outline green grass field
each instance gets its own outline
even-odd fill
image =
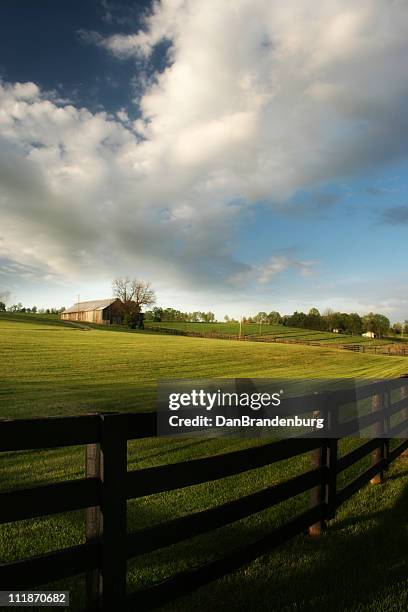
[[[172,336],[98,328],[87,329],[60,322],[54,318],[23,315],[0,315],[0,418],[77,414],[106,410],[142,410],[155,408],[156,380],[177,377],[391,377],[408,371],[408,359],[357,354],[299,345],[262,344]],[[373,610],[405,610],[408,605],[407,562],[408,464],[401,459],[391,468],[385,485],[365,488],[342,507],[326,534],[318,541],[301,535],[279,550],[167,607],[178,612],[226,610],[346,610],[358,612]],[[152,582],[180,570],[220,556],[225,552],[258,537],[308,505],[307,493],[274,508],[211,533],[129,562],[129,589]],[[305,456],[218,481],[128,502],[128,529],[133,530],[222,503],[309,469],[310,458]],[[84,515],[82,511],[0,526],[0,560],[6,561],[82,542],[84,537]],[[0,459],[1,490],[80,477],[84,474],[84,448],[77,447],[36,452],[4,453]],[[129,470],[233,450],[262,442],[243,440],[190,440],[149,439],[129,443]],[[72,579],[61,585],[72,590],[75,610],[83,606],[84,579]],[[349,478],[354,469],[346,472],[343,478]]]
[[[373,340],[360,336],[319,331],[289,327],[282,325],[275,325],[250,323],[242,324],[242,335],[255,336],[271,336],[274,338],[281,338],[285,340],[312,341],[317,341],[323,344],[328,343],[339,343],[343,344],[348,343],[358,343],[383,344],[395,340],[383,340],[377,339]],[[232,335],[239,335],[240,329],[239,323],[201,323],[179,322],[158,322],[146,321],[146,327],[158,329],[163,328],[202,333],[207,334],[214,332],[221,334]]]

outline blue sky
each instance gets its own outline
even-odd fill
[[[49,306],[70,305],[79,293],[84,300],[109,296],[113,277],[128,275],[152,281],[160,304],[187,310],[213,310],[218,317],[276,309],[284,313],[316,307],[361,312],[380,311],[394,320],[408,319],[406,248],[408,228],[408,123],[407,119],[408,83],[406,78],[408,7],[403,2],[334,0],[306,9],[302,0],[290,0],[286,3],[242,0],[216,2],[165,0],[156,4],[92,0],[57,3],[52,0],[2,0],[0,30],[0,293],[12,302]]]
[[[93,111],[104,109],[115,111],[125,106],[137,112],[131,102],[134,95],[130,86],[129,65],[120,62],[96,46],[88,44],[81,38],[81,33],[97,31],[105,36],[113,35],[119,28],[121,32],[130,34],[139,27],[141,18],[151,5],[149,1],[113,3],[97,0],[72,0],[66,3],[47,0],[36,2],[29,0],[5,0],[1,6],[2,18],[0,25],[0,64],[2,80],[13,82],[35,81],[43,90],[54,90],[74,101],[77,106],[83,105]],[[156,55],[150,70],[161,69],[160,56]]]

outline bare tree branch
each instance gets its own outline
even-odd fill
[[[117,298],[121,300],[127,311],[131,310],[139,312],[141,311],[142,306],[152,306],[156,301],[156,297],[150,283],[134,279],[132,280],[127,277],[114,279],[112,285],[113,293]]]

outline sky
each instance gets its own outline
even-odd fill
[[[408,231],[408,4],[403,0],[327,0],[323,3],[301,0],[177,0],[127,2],[120,0],[37,0],[1,0],[0,16],[0,293],[9,304],[19,302],[40,307],[68,306],[76,301],[110,297],[112,278],[126,276],[152,282],[159,305],[187,311],[212,310],[218,318],[275,310],[285,314],[314,307],[358,312],[379,311],[394,321],[408,319],[407,245]]]

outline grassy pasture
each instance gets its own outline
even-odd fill
[[[403,358],[353,354],[324,348],[279,344],[261,344],[160,335],[138,332],[118,332],[104,326],[90,329],[52,319],[43,319],[27,315],[1,315],[0,320],[0,346],[2,361],[0,400],[0,416],[17,417],[76,414],[98,410],[137,410],[155,408],[156,380],[169,378],[210,377],[336,377],[378,377],[395,376],[408,370],[408,362]]]
[[[87,330],[60,322],[54,318],[23,315],[1,315],[0,320],[0,418],[84,413],[101,410],[137,410],[154,408],[156,381],[161,378],[184,377],[317,377],[375,377],[396,376],[408,370],[408,362],[405,358],[364,355],[300,346],[230,342],[132,332],[120,332],[104,328]],[[387,483],[378,487],[367,487],[344,505],[327,533],[319,542],[300,536],[283,548],[167,607],[173,611],[209,610],[263,610],[267,604],[269,610],[404,610],[408,601],[406,516],[408,508],[407,484],[408,476],[407,464],[401,461],[391,468]],[[262,535],[285,518],[307,506],[307,494],[232,525],[130,562],[128,578],[130,589],[165,577],[177,571],[219,556],[224,552]],[[219,504],[309,469],[309,457],[302,457],[211,483],[128,502],[129,529],[133,530]],[[5,561],[83,542],[83,511],[0,526],[0,560]],[[79,447],[35,452],[5,453],[0,458],[1,490],[84,476],[84,449]],[[129,469],[182,461],[260,443],[246,440],[191,440],[150,439],[128,443]],[[83,579],[74,579],[63,583],[73,591],[74,609],[78,609],[83,601]]]
[[[281,338],[289,340],[305,340],[318,341],[324,343],[359,343],[383,344],[386,341],[377,339],[373,340],[360,336],[355,336],[343,334],[290,327],[282,325],[274,325],[264,324],[260,325],[255,323],[247,323],[242,325],[242,335],[254,335],[271,336],[275,338]],[[146,321],[146,326],[159,329],[164,328],[203,333],[209,333],[214,332],[229,335],[238,335],[240,328],[239,323],[201,323],[179,322],[156,322]]]

